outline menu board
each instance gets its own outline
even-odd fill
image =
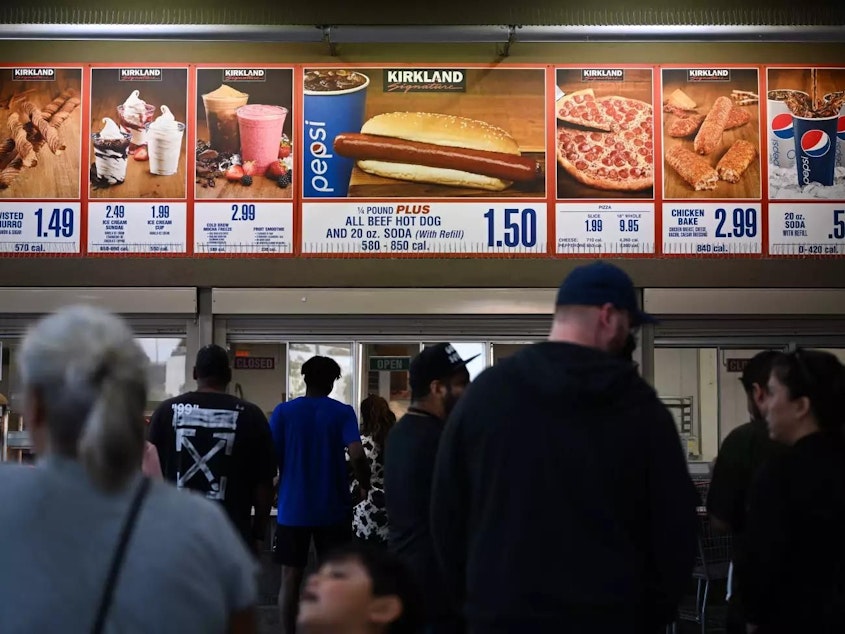
[[[758,68],[726,67],[696,67],[692,68],[663,68],[661,80],[663,160],[663,202],[662,207],[663,253],[670,254],[761,254],[762,248],[761,187],[759,73]]]
[[[767,129],[769,148],[769,253],[773,255],[845,255],[845,120],[845,68],[767,68]]]
[[[602,67],[576,68],[556,68],[554,119],[557,191],[557,200],[576,199],[582,202],[557,202],[556,207],[556,254],[654,254],[654,201],[653,68]]]
[[[379,254],[546,254],[546,69],[534,67],[341,67],[317,66],[304,68],[303,87],[302,254],[362,253]]]
[[[197,141],[195,152],[194,252],[198,254],[280,254],[293,252],[293,69],[256,67],[201,67],[196,70],[195,124]]]
[[[193,257],[817,257],[845,257],[845,67],[784,65],[532,64],[83,64],[0,65],[0,256]]]
[[[81,209],[80,198],[82,67],[78,66],[56,67],[33,66],[0,68],[0,205],[0,254],[37,255],[79,254],[81,246]]]
[[[188,67],[92,67],[90,86],[90,154],[87,250],[89,254],[129,253],[184,254],[187,250],[187,99]]]

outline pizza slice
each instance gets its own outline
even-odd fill
[[[606,115],[604,108],[598,102],[592,89],[588,88],[567,94],[556,101],[556,108],[557,118],[562,121],[594,130],[609,132],[613,130],[613,120]]]

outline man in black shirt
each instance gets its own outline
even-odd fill
[[[464,361],[449,343],[441,343],[426,348],[412,360],[409,371],[412,401],[407,413],[395,424],[388,436],[385,452],[385,491],[389,530],[389,545],[406,563],[415,575],[425,598],[429,634],[451,634],[463,631],[461,621],[451,597],[445,592],[435,556],[429,527],[432,477],[437,450],[445,421],[469,383],[469,374],[465,365],[476,357]]]
[[[165,478],[180,488],[192,489],[221,504],[249,547],[257,554],[265,537],[273,496],[273,480],[276,474],[276,462],[270,429],[265,415],[256,405],[225,393],[231,378],[228,353],[221,346],[209,345],[198,351],[193,372],[197,390],[163,401],[154,413],[150,425],[150,442],[156,446]]]
[[[754,356],[745,367],[740,379],[746,392],[748,411],[751,417],[751,421],[741,425],[730,432],[723,442],[715,462],[707,498],[707,507],[713,527],[722,532],[730,532],[733,536],[733,562],[734,566],[729,603],[727,626],[728,634],[745,634],[745,620],[739,588],[740,581],[744,572],[746,516],[747,497],[753,480],[762,465],[780,450],[778,444],[770,438],[766,422],[761,409],[773,362],[780,353],[773,351],[763,351]]]
[[[673,619],[679,601],[691,578],[696,544],[696,498],[674,420],[650,386],[638,374],[633,363],[621,357],[632,328],[653,319],[639,309],[632,281],[621,269],[602,261],[574,269],[560,287],[548,341],[530,345],[481,373],[450,415],[438,449],[432,492],[432,537],[448,590],[462,600],[470,634],[658,634]]]

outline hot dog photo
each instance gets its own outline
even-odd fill
[[[543,69],[524,68],[322,68],[304,70],[304,130],[303,197],[312,197],[545,197],[545,89]]]
[[[759,135],[760,113],[759,80],[757,68],[708,68],[662,69],[662,102],[661,107],[664,160],[664,197],[670,199],[716,199],[759,198],[761,194],[760,143]]]
[[[557,171],[557,198],[562,199],[578,199],[653,198],[654,167],[653,144],[652,69],[607,68],[556,69],[555,119]]]

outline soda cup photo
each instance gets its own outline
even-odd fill
[[[364,121],[367,90],[370,80],[367,75],[354,71],[328,69],[306,70],[304,83],[303,197],[346,197],[355,160],[337,155],[333,149],[333,142],[337,134],[360,131]]]
[[[769,163],[779,167],[792,168],[795,164],[795,148],[793,124],[793,116],[785,102],[786,98],[793,93],[797,93],[809,98],[808,94],[802,91],[792,90],[770,90],[767,96],[767,124],[769,152]]]
[[[845,101],[839,111],[839,118],[837,126],[836,154],[835,165],[838,167],[845,167]],[[823,96],[824,102],[829,103],[835,98],[841,96],[843,91],[830,93]]]
[[[793,116],[794,142],[798,182],[799,186],[804,187],[814,182],[826,186],[833,185],[835,169],[837,128],[840,117],[836,115],[831,117],[817,118],[809,118]]]

